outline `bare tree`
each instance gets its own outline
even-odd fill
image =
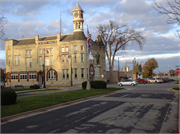
[[[159,5],[156,1],[155,4],[154,9],[158,11],[160,14],[164,14],[168,16],[167,23],[170,24],[178,24],[179,26],[180,22],[180,0],[171,0],[171,2],[168,0],[167,0],[167,4],[166,6],[161,4],[160,2]],[[177,32],[177,36],[180,38],[179,30],[180,31],[178,28]]]
[[[108,61],[109,65],[110,77],[110,83],[112,79],[112,72],[114,64],[114,59],[116,55],[119,50],[126,50],[127,46],[130,44],[138,44],[141,50],[143,45],[143,44],[145,41],[145,37],[142,36],[140,32],[135,31],[135,30],[130,28],[125,24],[119,24],[115,22],[110,20],[109,23],[110,24],[100,24],[97,28],[100,35],[104,43],[105,47],[105,51]]]
[[[7,22],[7,19],[2,15],[0,15],[0,38],[1,40],[5,40],[5,36],[4,27]]]

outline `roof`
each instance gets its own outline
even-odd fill
[[[82,10],[83,11],[78,2],[77,3],[73,10]]]
[[[14,45],[24,45],[31,44],[35,44],[35,38],[31,38],[33,39],[22,39],[16,42],[18,43]]]
[[[61,37],[60,41],[66,41],[81,40],[85,40],[86,42],[87,38],[84,34],[84,32],[74,32],[73,34],[61,35]],[[22,39],[18,40],[16,44],[14,45],[26,45],[35,44],[35,38],[32,38],[28,39]],[[40,36],[39,41],[56,40],[57,38],[57,36],[48,36],[46,37],[41,37]]]

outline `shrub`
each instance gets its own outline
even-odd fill
[[[98,89],[106,89],[107,83],[104,81],[96,80],[98,81],[90,81],[91,87],[91,88]],[[86,89],[87,81],[86,81],[82,83],[82,88],[85,89]]]
[[[15,92],[16,91],[10,90],[1,90],[1,105],[8,105],[15,104],[16,103],[17,95]]]
[[[31,85],[30,88],[33,89],[39,89],[41,87],[39,85],[35,84],[36,85]]]

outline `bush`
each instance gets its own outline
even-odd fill
[[[39,85],[35,84],[36,85],[32,85],[31,84],[30,89],[39,89],[41,87]]]
[[[16,103],[17,95],[15,92],[16,91],[10,90],[1,90],[1,105],[8,105],[15,104]]]
[[[91,88],[98,89],[106,89],[107,83],[104,81],[96,80],[98,81],[90,81],[91,87]],[[86,81],[82,83],[82,88],[85,89],[86,89],[87,81]]]

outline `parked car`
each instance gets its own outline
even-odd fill
[[[160,83],[165,82],[160,78],[152,78],[148,81],[151,82]]]
[[[166,82],[170,82],[170,79],[168,78],[163,78]]]
[[[130,85],[133,86],[137,85],[137,82],[135,80],[131,80],[127,79],[127,80],[122,81],[118,83],[118,86]]]
[[[138,82],[143,83],[147,83],[149,81],[144,79],[139,79]]]
[[[149,83],[150,78],[143,78],[143,79],[148,81]]]

